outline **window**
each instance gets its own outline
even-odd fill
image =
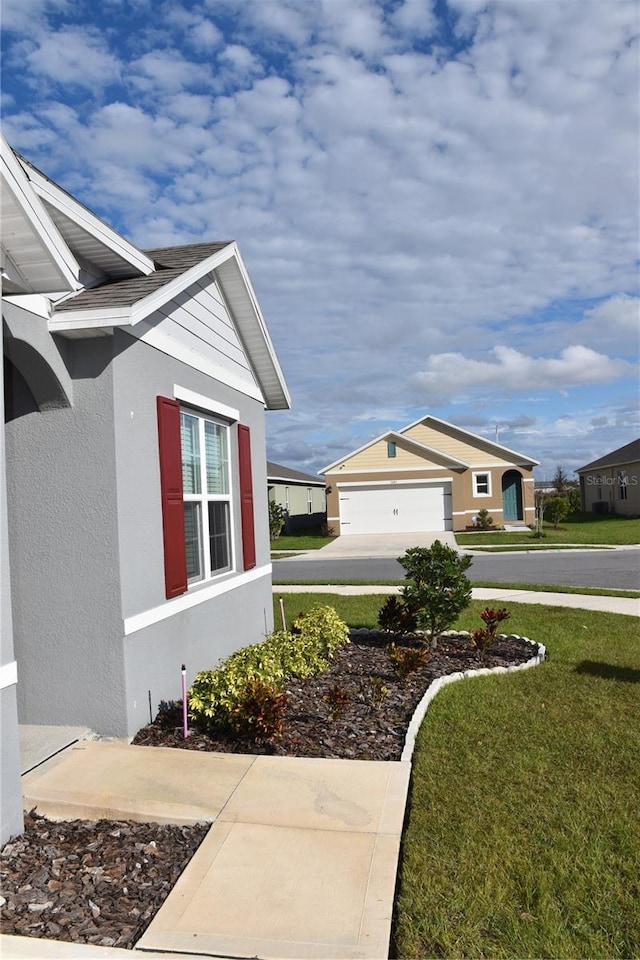
[[[387,441],[387,454],[388,458],[395,458],[397,453],[396,446],[396,442],[392,441]]]
[[[286,487],[285,488],[285,509],[288,515],[290,512],[290,491],[288,486]]]
[[[184,507],[184,518],[187,578],[189,583],[209,578],[232,568],[231,541],[231,499],[230,495],[228,426],[211,419],[182,410],[180,416],[180,429]]]
[[[626,471],[619,471],[617,476],[618,482],[618,494],[619,500],[624,501],[628,500],[628,481]]]
[[[307,488],[307,512],[309,515],[313,513],[313,493],[312,488]]]
[[[473,473],[473,495],[477,497],[490,496],[491,494],[491,477],[489,473]]]

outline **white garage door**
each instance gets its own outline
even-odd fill
[[[451,483],[406,485],[400,484],[389,485],[364,484],[340,489],[340,534],[405,533],[451,530]]]

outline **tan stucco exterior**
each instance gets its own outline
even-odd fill
[[[341,533],[340,492],[347,485],[356,483],[401,484],[406,486],[408,482],[443,481],[451,491],[451,530],[461,531],[473,525],[473,519],[483,507],[488,510],[497,528],[503,526],[503,508],[502,487],[504,475],[515,470],[521,492],[521,507],[517,521],[533,525],[535,517],[533,468],[536,462],[445,422],[427,417],[397,432],[391,431],[326,468],[327,498],[327,521],[336,536]],[[390,455],[389,444],[393,444],[394,455]]]
[[[594,503],[604,501],[607,505],[607,512],[629,516],[640,516],[640,461],[631,461],[579,472],[582,503],[583,511],[592,512]]]

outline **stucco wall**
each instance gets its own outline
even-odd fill
[[[591,512],[593,508],[593,503],[599,500],[604,500],[608,505],[608,512],[614,513],[626,516],[640,516],[640,465],[637,461],[610,467],[606,467],[580,474],[580,481],[583,510]],[[626,501],[620,498],[620,490],[621,486],[619,477],[620,471],[625,471],[627,479],[626,487],[627,493]]]
[[[114,434],[112,412],[112,339],[107,337],[69,343],[67,360],[74,387],[74,406],[26,413],[6,425],[9,534],[15,649],[19,672],[18,707],[21,722],[32,723],[88,725],[104,733],[119,732],[124,709],[124,670],[118,637],[121,631]],[[50,350],[57,350],[51,337]],[[34,317],[33,323],[47,323]]]
[[[287,505],[287,489],[288,491],[288,514],[284,530],[288,532],[306,527],[317,526],[325,522],[326,516],[326,497],[324,487],[312,486],[290,482],[270,481],[269,486],[269,499],[274,501],[286,509]],[[308,510],[307,491],[311,489],[311,514]]]

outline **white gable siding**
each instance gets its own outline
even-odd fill
[[[228,311],[214,278],[208,277],[195,283],[147,318],[136,325],[133,331],[135,335],[162,350],[164,344],[172,344],[180,348],[181,360],[186,356],[193,356],[195,366],[208,372],[238,389],[244,389],[250,396],[256,396],[259,389],[233,320]]]

